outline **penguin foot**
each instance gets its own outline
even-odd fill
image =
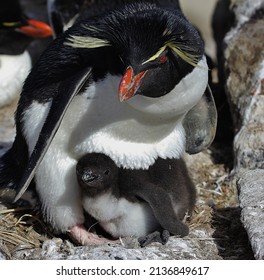
[[[73,226],[68,232],[68,234],[73,241],[79,245],[100,245],[112,243],[116,243],[118,241],[108,239],[103,237],[99,237],[98,235],[88,231],[87,230],[83,225],[75,225],[77,226]]]
[[[141,247],[144,247],[154,242],[158,242],[164,245],[168,242],[170,235],[169,231],[167,230],[164,230],[160,231],[156,231],[145,236],[138,238],[138,241]]]

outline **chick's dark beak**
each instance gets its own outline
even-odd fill
[[[52,36],[53,33],[51,27],[47,24],[41,21],[38,21],[30,19],[26,21],[28,25],[23,26],[18,29],[18,31],[28,36],[36,38],[44,38]]]
[[[140,87],[143,81],[143,79],[147,71],[143,71],[136,75],[134,75],[134,71],[133,71],[132,67],[128,67],[124,75],[121,80],[120,84],[119,85],[119,98],[121,102],[125,101],[129,99],[135,95]]]

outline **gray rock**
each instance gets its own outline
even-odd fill
[[[264,36],[264,18],[263,14],[264,4],[263,0],[250,1],[248,0],[232,1],[233,13],[234,11],[236,19],[236,25],[227,35],[225,39],[226,46],[225,53],[225,58],[226,72],[229,73],[227,79],[227,92],[236,132],[234,143],[234,172],[238,178],[237,185],[239,193],[239,199],[242,210],[241,215],[241,219],[248,234],[250,242],[256,259],[264,259],[264,170],[259,170],[264,168],[264,119],[263,115],[264,109],[264,89],[263,85],[264,77],[264,50],[263,46]]]
[[[227,85],[229,101],[232,111],[236,128],[239,129],[241,125],[244,125],[249,122],[252,117],[251,109],[255,99],[263,99],[259,95],[262,93],[261,82],[264,77],[264,66],[263,62],[264,58],[264,54],[263,43],[264,35],[263,31],[264,19],[254,19],[246,23],[238,29],[234,29],[238,32],[230,31],[233,35],[231,38],[229,33],[228,36],[229,40],[225,40],[228,47],[226,48],[225,53],[227,71],[229,75],[227,79]]]
[[[264,212],[263,208],[247,207],[242,209],[241,218],[242,216],[242,222],[243,222],[248,233],[255,259],[260,260],[264,260],[264,243],[263,228]]]
[[[7,259],[5,255],[1,252],[0,253],[0,260],[6,260]]]
[[[238,181],[237,185],[240,193],[239,197],[241,208],[242,206],[241,218],[249,237],[254,254],[255,258],[260,260],[264,259],[264,209],[264,170],[257,169],[255,170],[250,170],[243,173]]]
[[[155,242],[146,248],[140,248],[135,240],[128,238],[124,239],[120,244],[97,246],[84,246],[76,247],[67,241],[63,242],[59,239],[48,240],[43,243],[42,248],[31,250],[22,250],[16,251],[13,255],[13,259],[38,259],[45,260],[49,259],[66,260],[117,260],[156,260],[205,259],[222,259],[218,254],[218,249],[213,239],[205,229],[195,229],[189,237],[183,238],[171,237],[169,241],[165,246]]]
[[[241,178],[238,180],[237,185],[239,193],[240,206],[243,208],[249,207],[254,208],[259,208],[263,210],[264,212],[264,170],[262,169],[255,169],[257,170],[252,170],[246,171],[241,174]]]

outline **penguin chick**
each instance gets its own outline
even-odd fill
[[[158,159],[154,165],[147,170],[128,170],[117,167],[113,160],[104,154],[94,153],[84,155],[78,162],[76,168],[77,179],[82,191],[84,209],[93,217],[97,220],[102,228],[116,238],[129,236],[138,237],[142,247],[154,241],[158,241],[164,244],[168,241],[169,236],[168,232],[182,237],[188,234],[188,227],[181,222],[187,212],[191,212],[195,202],[195,189],[189,177],[184,163],[182,159],[174,160],[166,160]]]

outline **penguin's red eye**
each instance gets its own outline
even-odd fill
[[[167,56],[162,56],[159,60],[160,63],[164,63],[167,59]]]

